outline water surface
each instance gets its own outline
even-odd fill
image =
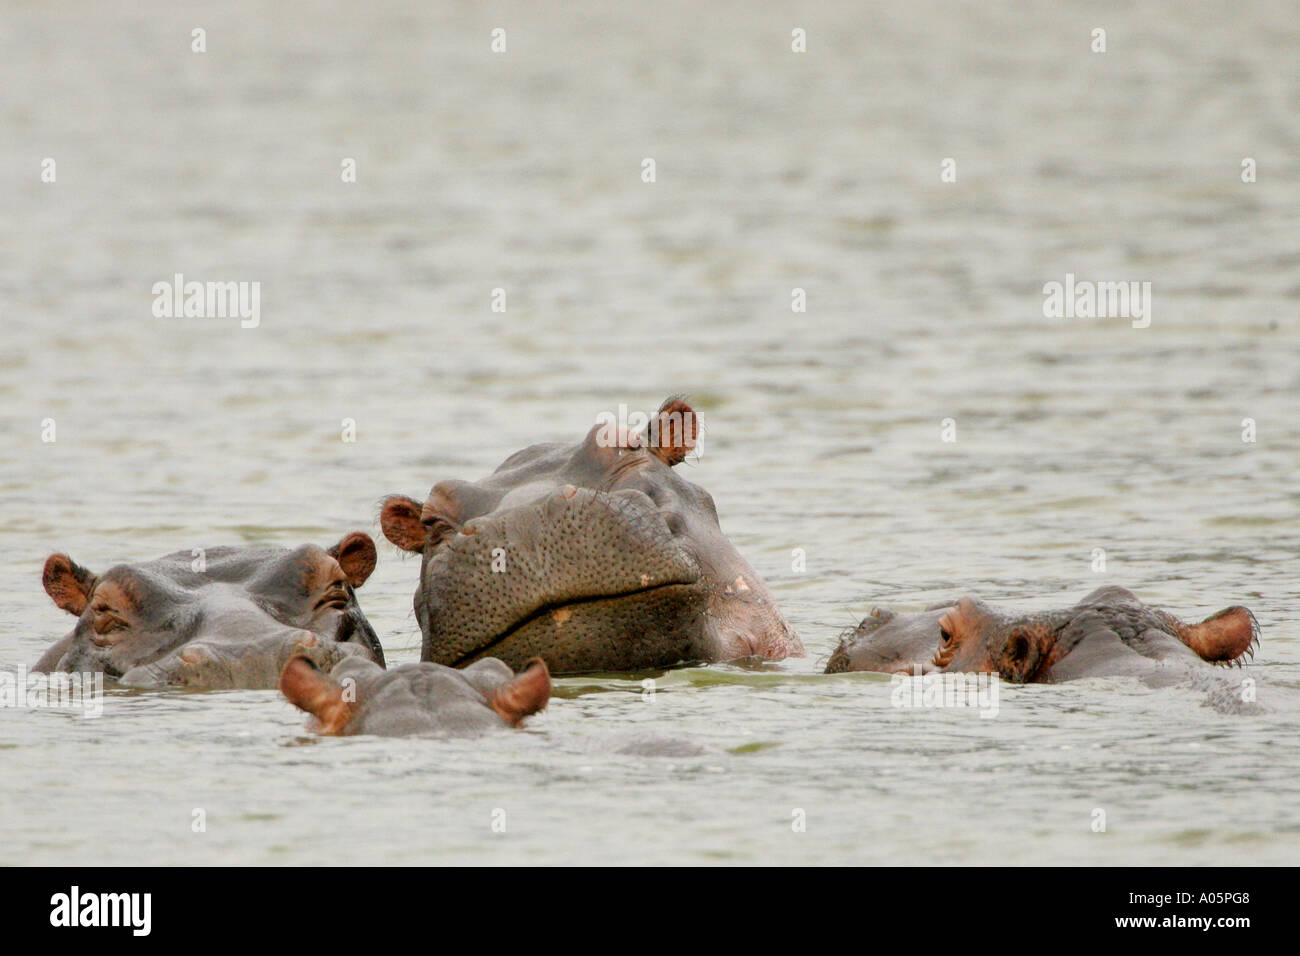
[[[111,693],[97,721],[57,712],[0,709],[0,837],[8,863],[1288,863],[1300,849],[1300,582],[1300,329],[1299,24],[1289,3],[766,5],[661,3],[593,12],[577,4],[315,4],[310,13],[239,1],[220,5],[4,4],[0,9],[0,420],[7,452],[0,460],[0,668],[29,664],[71,624],[40,589],[41,562],[56,549],[95,569],[199,546],[333,542],[350,529],[371,531],[384,493],[424,494],[441,477],[477,478],[525,443],[577,439],[602,411],[689,394],[707,426],[700,456],[682,467],[716,497],[724,528],[769,583],[810,651],[806,660],[569,679],[529,731],[470,742],[308,738],[299,714],[272,692]],[[894,709],[887,676],[818,676],[839,634],[879,602],[910,610],[966,592],[1035,609],[1063,605],[1108,582],[1191,618],[1244,602],[1265,633],[1255,668],[1263,714],[1220,714],[1195,693],[1112,681],[1002,689],[1000,712]],[[153,319],[151,286],[174,275],[262,282],[262,321]],[[1152,322],[1043,318],[1041,287],[1065,277],[1153,282]],[[419,566],[381,541],[381,564],[360,598],[395,662],[417,659],[419,634],[409,604]],[[602,740],[641,731],[685,737],[709,748],[702,757],[652,759],[605,753]],[[790,53],[791,28],[808,30],[808,53]],[[508,53],[489,52],[495,26],[507,28]],[[1107,28],[1107,53],[1089,51],[1093,27]],[[193,28],[206,28],[208,53],[190,52]],[[1242,158],[1257,160],[1258,182],[1241,183]],[[957,159],[957,183],[939,182],[945,157]],[[57,182],[40,182],[42,158],[57,160]],[[357,160],[357,183],[340,182],[342,159]],[[807,313],[791,313],[791,289],[806,290]],[[490,311],[492,289],[507,290],[507,312]]]

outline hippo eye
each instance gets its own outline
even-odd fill
[[[455,534],[457,527],[454,523],[440,516],[432,516],[422,521],[425,526],[429,544],[436,545],[446,538]]]
[[[952,638],[952,634],[945,628],[940,628],[941,638],[942,642],[946,644],[951,642]]]
[[[119,618],[108,616],[103,616],[101,611],[100,616],[97,616],[93,624],[92,628],[96,635],[104,635],[123,630],[128,628],[128,624]]]
[[[317,603],[314,610],[319,610],[324,607],[341,610],[346,608],[348,604],[348,596],[345,589],[340,585],[336,585],[329,588]]]

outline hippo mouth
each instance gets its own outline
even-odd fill
[[[864,671],[909,677],[926,675],[943,670],[933,658],[911,657],[903,655],[883,653],[860,652],[855,659],[843,645],[831,654],[825,673],[844,673],[856,671]]]
[[[701,608],[701,580],[694,581],[655,584],[613,593],[584,596],[544,602],[455,660],[452,666],[460,667],[487,657],[498,657],[509,662],[519,658],[528,659],[542,649],[554,668],[568,673],[609,669],[626,670],[626,661],[637,657],[638,645],[644,645],[647,661],[664,657],[664,632],[673,631],[683,639],[682,660],[689,658],[703,612]],[[608,662],[601,666],[602,649],[607,650]],[[575,643],[579,646],[570,654],[565,647]]]
[[[348,595],[349,600],[342,607],[343,613],[333,639],[337,644],[350,643],[358,645],[366,650],[374,661],[381,667],[387,667],[382,646],[376,633],[362,612],[353,595]]]

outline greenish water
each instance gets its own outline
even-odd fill
[[[273,693],[110,693],[102,718],[0,708],[0,837],[8,863],[680,862],[1290,863],[1300,851],[1300,583],[1300,329],[1297,21],[1286,3],[818,6],[665,3],[597,14],[576,5],[323,5],[299,14],[251,3],[182,6],[0,5],[0,419],[7,453],[0,459],[0,669],[29,664],[70,625],[39,586],[44,556],[61,549],[92,568],[213,544],[331,542],[352,528],[372,532],[381,495],[422,495],[441,477],[478,477],[525,443],[578,438],[602,411],[688,393],[707,428],[700,457],[683,468],[716,497],[724,528],[768,582],[810,651],[803,661],[671,670],[644,696],[640,675],[569,678],[529,730],[471,742],[308,738],[299,713]],[[880,602],[911,609],[964,592],[1036,609],[1066,604],[1104,582],[1192,618],[1243,602],[1264,628],[1254,673],[1264,714],[1222,715],[1195,692],[1112,681],[1002,689],[999,713],[892,708],[888,677],[819,674],[839,632]],[[153,318],[151,286],[174,275],[262,282],[261,321]],[[1042,285],[1065,277],[1152,282],[1152,320],[1043,318]],[[410,600],[419,566],[382,542],[379,569],[360,595],[394,661],[419,655]],[[608,740],[644,732],[698,741],[706,755],[655,759],[607,753]],[[794,26],[808,30],[808,53],[788,51]],[[508,29],[508,53],[488,49],[495,26]],[[1109,31],[1105,55],[1087,48],[1097,25]],[[1257,159],[1258,182],[1240,182],[1242,157]],[[943,158],[957,159],[957,182],[939,182]],[[207,29],[208,52],[190,52],[193,28]],[[57,159],[57,182],[40,182],[42,158]],[[807,313],[790,313],[794,287],[807,291]],[[490,311],[492,289],[507,289],[507,312]],[[339,180],[346,157],[357,160],[357,183]],[[656,183],[641,182],[643,158],[656,159]]]

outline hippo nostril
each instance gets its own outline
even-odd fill
[[[571,484],[565,484],[558,490],[561,497],[565,499],[572,499],[577,493],[577,487]]]
[[[683,534],[686,529],[685,520],[680,514],[673,512],[664,514],[664,518],[669,531],[674,536]]]
[[[466,523],[458,530],[461,535],[472,536],[476,534],[478,529],[477,525],[472,523]]]

